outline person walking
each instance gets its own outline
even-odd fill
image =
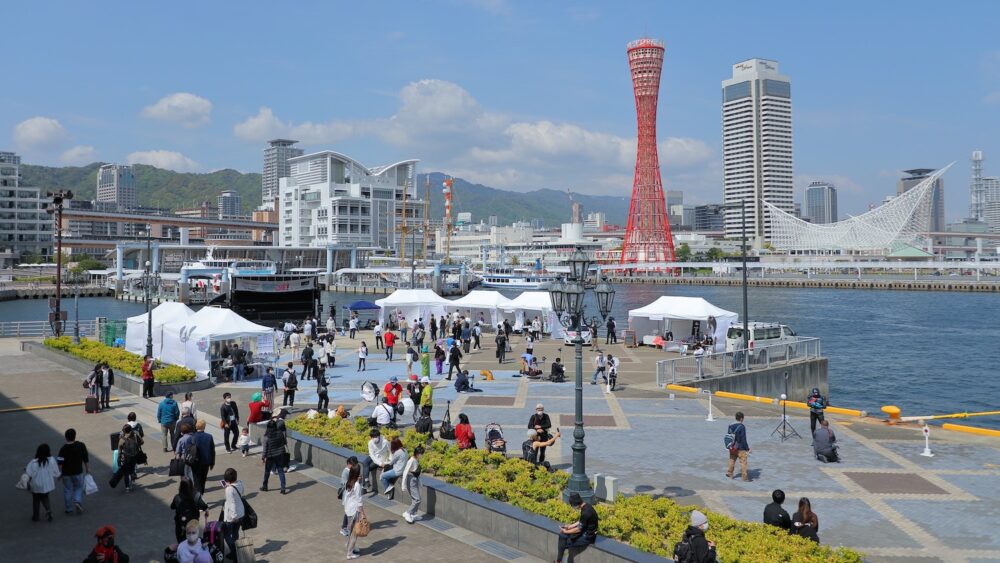
[[[606,336],[606,344],[617,344],[616,323],[613,317],[609,317],[606,324],[607,333]]]
[[[336,360],[336,355],[337,347],[334,335],[331,333],[325,337],[323,344],[323,352],[326,356],[327,364],[328,367],[334,367]]]
[[[280,419],[273,419],[267,422],[265,434],[262,440],[263,445],[262,458],[265,468],[262,484],[259,491],[268,492],[268,481],[272,470],[276,470],[279,478],[280,486],[280,494],[286,494],[285,464],[287,441],[284,421]]]
[[[430,373],[430,356],[427,345],[422,347],[420,356],[421,372],[421,377],[429,377]],[[416,381],[418,379],[414,376],[411,376],[409,379]]]
[[[355,339],[356,334],[358,330],[358,319],[353,312],[349,320],[349,336],[351,339]]]
[[[398,328],[401,338],[404,343],[407,342],[408,326],[407,322],[405,317],[401,317],[398,322]]]
[[[70,515],[75,511],[79,514],[83,514],[83,507],[82,502],[85,490],[86,475],[90,474],[88,449],[84,443],[76,441],[76,429],[70,428],[65,431],[64,435],[66,442],[59,450],[57,458],[60,462],[59,467],[61,472],[64,491],[65,512]]]
[[[341,485],[338,491],[338,498],[342,499],[346,491],[346,485],[349,479],[351,469],[359,467],[359,459],[355,456],[350,456],[345,462],[345,466],[341,473],[340,481]],[[350,531],[348,528],[349,520],[345,512],[343,517],[340,534],[346,537],[350,536]]]
[[[368,349],[366,344],[363,340],[358,351],[358,371],[366,371],[366,360],[368,353]]]
[[[192,442],[190,446],[197,448],[197,460],[190,467],[194,485],[196,489],[200,494],[204,494],[205,490],[208,472],[214,468],[215,462],[215,446],[213,437],[205,431],[206,423],[204,419],[199,419],[195,424],[195,431],[191,438]],[[234,446],[238,433],[234,433]]]
[[[141,449],[144,440],[127,424],[122,427],[118,453],[118,471],[114,474],[109,482],[110,488],[115,488],[120,480],[124,479],[126,493],[131,492],[134,488],[135,467],[144,455]]]
[[[536,405],[535,412],[529,419],[527,428],[536,430],[537,436],[537,441],[544,442],[548,441],[551,437],[549,431],[552,425],[551,420],[548,414],[544,412],[544,405],[540,403]],[[537,452],[537,462],[542,464],[545,460],[546,446],[540,446]]]
[[[580,511],[580,517],[575,523],[560,527],[556,563],[561,563],[564,555],[567,550],[574,547],[581,547],[594,544],[596,541],[599,519],[597,512],[590,504],[584,502],[579,494],[575,492],[569,494],[568,502],[570,506]]]
[[[433,406],[433,387],[428,377],[422,377],[421,382],[420,404],[421,412],[426,416],[430,416]]]
[[[286,369],[283,373],[283,385],[284,389],[283,398],[283,406],[293,407],[294,405],[295,393],[297,389],[297,377],[294,368],[293,362],[288,362]]]
[[[798,509],[792,516],[792,533],[819,543],[818,530],[819,529],[818,518],[811,508],[811,501],[806,497],[801,497],[798,504]]]
[[[407,454],[400,438],[396,437],[391,440],[390,445],[390,453],[389,468],[383,471],[380,478],[380,484],[382,489],[383,495],[389,498],[393,498],[394,494],[394,489],[392,484],[397,478],[401,477],[407,460]]]
[[[328,388],[329,384],[325,372],[327,371],[323,368],[319,368],[316,380],[317,380],[317,389],[318,401],[316,410],[321,412],[327,410],[329,405],[329,392]]]
[[[377,322],[373,330],[375,339],[376,349],[384,349],[383,328],[381,322]]]
[[[304,348],[300,358],[300,361],[303,368],[302,373],[302,380],[308,380],[312,377],[313,361],[315,354],[312,343],[308,343]]]
[[[384,344],[386,357],[386,361],[393,361],[393,347],[396,340],[396,336],[391,330],[387,330],[384,335]]]
[[[461,370],[460,361],[463,356],[462,352],[459,348],[457,340],[452,345],[449,351],[449,367],[448,374],[446,378],[447,380],[451,380],[451,376],[454,369]]]
[[[347,521],[348,538],[347,543],[347,559],[357,559],[360,551],[355,548],[358,538],[355,527],[360,518],[365,517],[363,505],[363,498],[359,467],[355,465],[349,469],[348,478],[344,486],[342,503]]]
[[[620,365],[620,361],[611,354],[609,353],[606,360],[608,376],[607,379],[607,390],[610,392],[615,390],[617,382],[617,377]]]
[[[432,313],[429,322],[429,327],[430,337],[431,341],[437,341],[438,335],[438,322]]]
[[[785,499],[785,494],[781,489],[777,489],[772,492],[772,503],[765,506],[763,514],[763,523],[780,528],[787,531],[791,531],[791,519],[789,515],[782,506]]]
[[[110,392],[111,388],[114,384],[114,372],[106,362],[101,364],[101,368],[98,373],[98,384],[100,392],[99,405],[101,409],[110,409]]]
[[[598,375],[602,377],[603,382],[606,384],[608,380],[606,373],[606,360],[603,352],[599,351],[594,358],[595,371],[591,383],[591,384],[596,386]]]
[[[726,475],[729,478],[733,478],[736,461],[739,460],[741,468],[741,476],[743,481],[748,482],[752,480],[748,477],[747,464],[747,457],[752,452],[747,440],[746,429],[744,422],[744,415],[741,411],[734,414],[736,422],[729,425],[727,432],[734,438],[728,449],[729,455],[729,460]]]
[[[405,360],[407,372],[407,377],[413,375],[413,364],[418,358],[416,351],[412,345],[408,345],[405,354],[406,355]]]
[[[461,334],[462,348],[465,354],[471,353],[470,352],[472,336],[472,331],[467,321],[462,325]]]
[[[184,395],[184,400],[179,406],[182,412],[187,410],[192,418],[197,419],[198,415],[195,403],[193,400],[193,392],[186,392]]]
[[[164,398],[159,404],[157,411],[157,420],[161,427],[161,432],[163,452],[172,451],[175,440],[175,426],[180,415],[180,411],[177,404],[174,400],[172,391],[167,391]],[[168,444],[171,446],[168,450]]]
[[[224,445],[227,453],[231,453],[236,448],[236,444],[239,434],[239,413],[237,405],[232,399],[232,394],[226,391],[223,395],[223,401],[220,407],[220,423],[224,431]]]
[[[477,350],[481,350],[481,325],[477,321],[477,324],[472,327],[473,349]]]
[[[821,394],[819,388],[813,388],[806,402],[810,410],[810,434],[815,435],[816,431],[817,421],[824,421],[824,412],[827,405],[827,398]]]
[[[715,563],[717,559],[715,544],[705,538],[705,533],[709,527],[707,517],[700,511],[694,510],[691,514],[689,527],[685,531],[680,542],[674,545],[674,561],[698,563]]]
[[[142,389],[142,398],[152,398],[153,396],[154,385],[153,362],[152,357],[147,355],[144,359],[141,369]]]
[[[230,552],[232,560],[236,561],[236,543],[241,527],[241,521],[245,514],[243,502],[244,486],[242,481],[238,480],[238,472],[232,468],[227,468],[224,473],[223,481],[225,501],[223,511],[222,525],[224,538]]]
[[[177,494],[173,498],[170,507],[174,512],[175,536],[177,542],[183,541],[185,536],[185,527],[191,522],[199,522],[203,513],[208,518],[208,506],[203,499],[201,494],[197,491],[191,479],[181,476]]]
[[[409,494],[411,501],[408,509],[401,514],[407,522],[411,524],[414,522],[417,510],[421,502],[420,479],[421,470],[419,461],[425,450],[422,445],[418,445],[414,449],[413,453],[407,462],[403,472],[402,481],[402,490]]]
[[[264,376],[262,378],[262,389],[263,399],[267,401],[268,405],[274,405],[274,395],[277,384],[273,367],[268,367],[265,372]]]
[[[46,520],[51,522],[53,518],[49,496],[49,493],[55,489],[55,480],[61,475],[57,460],[51,456],[50,446],[46,443],[42,443],[37,447],[35,457],[26,465],[25,474],[29,477],[28,488],[32,495],[32,514],[31,521],[40,521],[40,507],[44,507]]]
[[[292,352],[292,357],[295,358],[299,357],[299,352],[301,345],[302,339],[297,329],[291,332],[289,336],[289,342]]]
[[[507,351],[508,341],[502,325],[498,325],[497,335],[495,336],[496,352],[498,363],[502,365],[505,361],[505,356]]]
[[[441,376],[443,366],[446,356],[444,349],[439,344],[435,344],[434,358],[436,370],[436,375]]]
[[[306,318],[302,325],[302,332],[306,347],[307,346],[312,343],[314,334],[313,326],[309,318]]]

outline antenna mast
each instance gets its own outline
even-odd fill
[[[425,267],[427,266],[428,238],[430,226],[430,217],[429,219],[431,193],[430,188],[430,174],[428,173],[425,177],[425,192],[423,212],[424,223],[423,227],[424,231],[423,238],[422,260]]]

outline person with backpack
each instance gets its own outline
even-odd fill
[[[109,482],[110,488],[115,488],[120,480],[124,479],[125,483],[125,492],[132,492],[134,489],[134,482],[135,466],[141,459],[144,455],[141,449],[143,441],[133,429],[132,427],[127,424],[122,427],[118,453],[118,472],[114,474]]]
[[[446,379],[451,380],[452,371],[457,369],[457,370],[461,371],[460,361],[463,355],[456,340],[452,345],[449,351],[449,355],[448,359],[449,363],[449,370]]]
[[[825,408],[827,407],[827,399],[820,392],[819,388],[813,388],[806,402],[810,410],[810,429],[811,435],[815,435],[816,431],[817,421],[823,421]]]
[[[163,452],[171,451],[175,440],[175,425],[180,415],[179,407],[174,399],[172,391],[167,391],[163,400],[159,403],[157,411],[157,420],[161,427],[161,431]],[[170,449],[167,448],[170,443]]]
[[[420,407],[423,415],[430,417],[433,406],[433,387],[428,377],[423,377],[421,380]]]
[[[244,487],[242,481],[238,480],[238,475],[236,470],[232,468],[227,468],[224,473],[223,481],[225,501],[223,510],[222,525],[223,535],[230,552],[232,560],[236,561],[236,543],[241,527],[241,523],[245,513],[243,501]]]
[[[320,368],[317,373],[317,389],[318,401],[316,410],[321,412],[327,410],[329,405],[329,393],[328,389],[329,383],[325,374],[325,368]]]
[[[263,492],[268,491],[268,481],[272,470],[276,470],[279,478],[280,486],[280,494],[286,494],[285,463],[287,440],[284,421],[276,418],[268,421],[263,439],[262,461],[265,465],[265,469],[262,484],[259,490]]]
[[[747,456],[751,453],[751,449],[748,443],[746,433],[746,428],[744,424],[744,415],[741,411],[734,414],[736,422],[729,425],[725,439],[726,445],[729,455],[729,460],[726,474],[727,478],[734,478],[735,461],[739,460],[741,468],[741,477],[744,482],[750,482],[747,469]]]
[[[178,492],[173,498],[170,507],[174,512],[175,533],[176,541],[181,542],[185,537],[185,527],[190,521],[199,523],[202,513],[208,518],[208,506],[203,499],[201,494],[197,492],[191,479],[181,476]]]
[[[226,391],[223,395],[223,401],[220,407],[220,424],[224,431],[224,446],[228,454],[236,449],[236,444],[239,434],[239,413],[237,405],[232,399],[232,394]]]
[[[595,544],[599,522],[599,517],[595,509],[590,504],[583,502],[579,493],[573,492],[569,495],[568,502],[572,508],[580,510],[580,517],[575,523],[560,527],[556,563],[561,563],[563,556],[568,549],[576,547],[583,547]]]
[[[716,563],[717,557],[715,543],[706,539],[705,534],[709,527],[708,519],[701,511],[695,510],[691,512],[690,525],[685,531],[681,540],[674,547],[673,560],[680,563]]]
[[[297,389],[297,377],[294,368],[293,362],[288,362],[286,369],[283,373],[283,378],[284,393],[282,406],[294,407],[295,392]]]
[[[558,428],[555,435],[544,441],[539,439],[537,430],[530,428],[527,432],[527,440],[522,443],[522,458],[536,466],[541,466],[547,469],[551,468],[549,463],[539,460],[539,450],[553,445],[561,435]]]

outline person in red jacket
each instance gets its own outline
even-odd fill
[[[476,449],[475,435],[468,418],[466,414],[460,413],[458,416],[459,422],[455,427],[455,436],[456,444],[459,449]]]
[[[392,361],[393,357],[393,346],[395,341],[397,337],[391,330],[387,330],[383,336],[383,340],[386,356],[386,361]]]
[[[398,378],[393,375],[383,389],[386,402],[390,408],[393,422],[396,422],[397,408],[402,392],[402,386],[398,382]],[[388,341],[383,342],[388,349]]]
[[[146,356],[142,365],[141,371],[142,387],[142,398],[149,398],[153,397],[154,382],[153,365],[153,360],[151,356]]]

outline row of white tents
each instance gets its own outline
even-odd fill
[[[196,312],[181,303],[167,301],[152,310],[153,356],[165,362],[184,366],[205,375],[210,369],[210,352],[213,342],[240,340],[254,342],[259,338],[273,338],[273,329],[247,320],[229,309],[205,307]],[[374,303],[380,307],[378,320],[385,325],[386,313],[400,315],[407,319],[429,319],[431,315],[443,317],[456,310],[463,312],[471,311],[474,319],[481,313],[495,326],[506,320],[511,321],[515,331],[524,328],[536,316],[542,320],[544,332],[554,339],[563,339],[564,331],[554,310],[547,291],[525,291],[512,300],[495,291],[476,290],[459,299],[448,300],[427,289],[401,289]],[[729,326],[738,321],[738,314],[717,307],[701,298],[662,296],[649,305],[629,311],[629,326],[641,343],[644,336],[661,336],[671,331],[677,339],[692,334],[695,321],[700,324],[702,334],[712,329],[715,342],[724,343]],[[147,315],[143,314],[127,319],[126,350],[141,355],[145,353],[147,338]]]

